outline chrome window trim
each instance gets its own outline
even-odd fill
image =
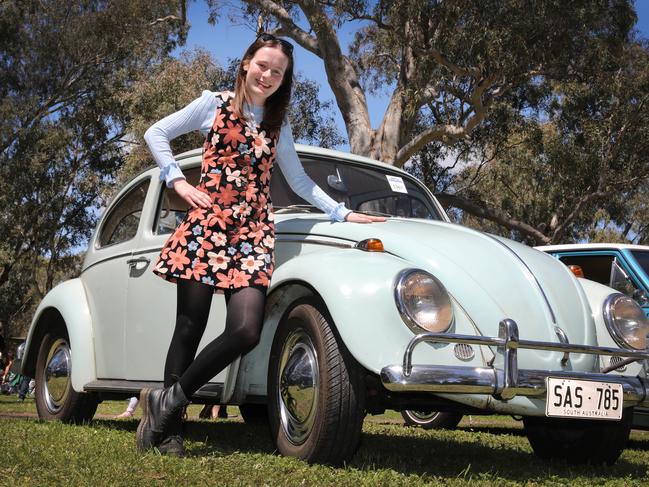
[[[146,201],[151,185],[152,178],[150,175],[141,178],[139,181],[135,176],[131,184],[122,191],[118,198],[108,204],[104,213],[99,219],[96,232],[93,236],[93,251],[100,251],[123,243],[130,242],[136,238],[140,232],[140,227],[142,224],[142,218],[144,214],[144,209]],[[100,245],[101,234],[107,221],[110,217],[115,208],[139,186],[146,181],[147,185],[145,193],[140,216],[138,220],[138,224],[135,235],[129,239],[104,245]]]

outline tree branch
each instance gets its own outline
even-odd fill
[[[533,238],[536,242],[546,244],[550,243],[551,239],[535,228],[528,224],[502,214],[498,213],[493,210],[488,208],[486,204],[478,204],[463,198],[454,194],[440,193],[435,195],[440,202],[444,205],[464,210],[472,215],[492,221],[501,225],[511,230],[519,231],[529,237]]]
[[[282,27],[272,32],[277,35],[284,35],[290,37],[302,47],[319,57],[322,57],[318,44],[318,40],[302,29],[298,25],[294,23],[289,14],[282,6],[271,0],[244,0],[247,4],[255,5],[266,11],[275,17]]]

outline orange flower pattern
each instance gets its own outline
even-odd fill
[[[251,285],[268,287],[274,267],[274,226],[269,184],[275,156],[278,133],[262,130],[260,126],[240,119],[234,112],[231,105],[233,94],[229,92],[217,93],[217,110],[212,127],[205,139],[200,181],[197,188],[211,196],[212,208],[188,210],[184,220],[166,242],[152,272],[174,283],[179,279],[196,280],[212,286],[217,290],[246,287]]]

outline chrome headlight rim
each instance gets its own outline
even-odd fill
[[[409,312],[403,297],[403,292],[405,288],[405,283],[412,274],[418,273],[423,274],[432,279],[439,288],[445,293],[449,300],[450,305],[451,317],[443,330],[437,331],[439,333],[445,333],[451,328],[455,320],[455,316],[453,312],[452,303],[452,298],[441,281],[429,272],[419,268],[409,268],[400,271],[395,280],[394,293],[395,302],[399,313],[403,321],[415,334],[426,333],[436,333],[430,331],[425,328],[414,319]]]
[[[628,299],[638,307],[642,315],[644,316],[642,309],[633,299],[626,295],[621,293],[612,293],[605,299],[603,307],[604,322],[610,335],[619,347],[635,350],[644,350],[644,348],[639,348],[635,347],[628,342],[627,339],[621,331],[615,324],[615,318],[613,314],[616,303],[621,299]]]

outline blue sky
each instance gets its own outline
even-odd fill
[[[207,23],[208,9],[203,1],[190,2],[188,15],[191,26],[186,44],[183,49],[191,49],[199,47],[207,50],[225,67],[229,58],[240,57],[247,46],[254,40],[255,34],[250,27],[234,23],[228,21],[227,14],[223,15],[215,27]],[[333,101],[334,97],[328,85],[322,62],[318,57],[296,45],[295,52],[295,58],[297,71],[307,77],[316,81],[320,84],[321,99]],[[375,96],[367,95],[370,119],[374,128],[379,125],[389,100],[390,91],[386,89],[385,93],[380,93]],[[639,19],[636,28],[643,37],[649,37],[649,0],[634,0]],[[357,26],[348,24],[338,33],[344,47],[350,41]],[[341,134],[346,134],[341,115],[334,103],[334,115]]]

